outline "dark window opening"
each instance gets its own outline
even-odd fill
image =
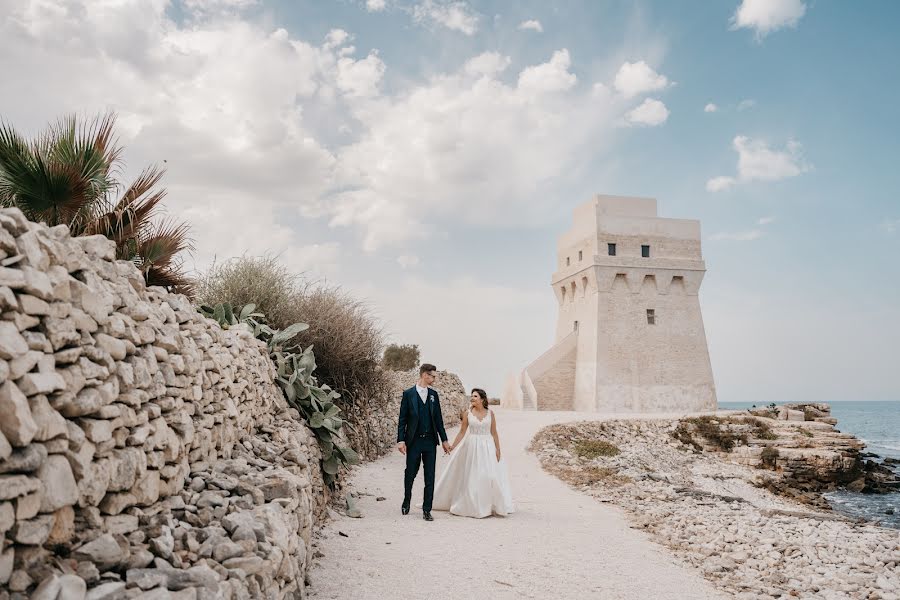
[[[648,245],[642,245],[641,247],[642,257],[646,258],[651,256],[650,255],[650,246]]]
[[[579,262],[582,261],[583,256],[583,252],[581,251],[579,251],[578,254],[578,258]]]
[[[656,323],[655,314],[655,310],[653,309],[648,309],[646,310],[647,320],[648,324],[653,325],[657,324]]]
[[[574,321],[574,331],[576,331],[577,332],[579,327],[579,323],[576,319],[576,321]]]
[[[616,244],[614,243],[608,243],[608,255],[611,256],[616,256]]]
[[[568,256],[566,259],[566,265],[569,266],[570,266],[570,259]]]

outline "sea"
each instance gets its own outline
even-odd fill
[[[900,401],[840,401],[828,403],[831,408],[831,415],[838,420],[836,427],[840,431],[852,434],[866,443],[866,452],[875,454],[882,458],[891,458],[900,459]],[[862,494],[843,490],[826,494],[826,498],[836,512],[877,522],[881,525],[900,529],[900,492],[885,494]],[[725,402],[718,405],[720,409],[736,410],[767,406],[771,403],[747,403]]]

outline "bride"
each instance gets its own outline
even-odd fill
[[[487,393],[477,388],[472,391],[469,410],[463,416],[460,430],[450,448],[452,453],[436,485],[433,504],[433,510],[446,510],[455,515],[483,518],[494,514],[504,516],[514,512],[506,465],[502,460],[496,422],[493,412],[488,409]]]

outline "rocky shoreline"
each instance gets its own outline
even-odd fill
[[[785,597],[900,599],[900,531],[830,512],[821,494],[848,484],[873,491],[891,489],[893,475],[889,469],[873,469],[860,441],[834,429],[831,417],[821,405],[816,411],[780,413],[776,409],[766,416],[734,414],[678,420],[584,422],[547,427],[536,435],[531,446],[544,468],[583,492],[622,509],[634,527],[644,530],[656,541],[669,548],[685,565],[697,569],[719,588],[740,598]]]

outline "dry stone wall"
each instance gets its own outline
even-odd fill
[[[241,326],[227,331],[197,313],[186,298],[145,286],[139,270],[129,262],[114,260],[114,245],[102,236],[70,238],[67,228],[30,223],[17,209],[0,209],[0,599],[235,598],[302,598],[313,526],[327,499],[319,469],[319,451],[314,436],[286,404],[274,380],[274,368],[263,345]]]

